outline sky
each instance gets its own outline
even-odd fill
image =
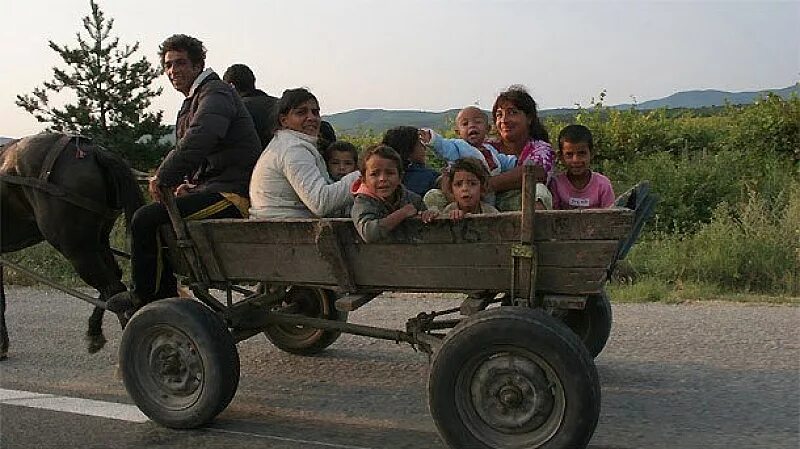
[[[746,91],[793,86],[800,78],[800,1],[619,1],[615,0],[577,1],[430,0],[426,1],[312,0],[238,0],[234,1],[184,0],[97,0],[105,15],[114,19],[113,33],[124,44],[140,43],[139,55],[158,65],[158,45],[171,34],[182,33],[201,38],[208,50],[206,65],[221,74],[230,64],[243,63],[254,69],[257,87],[277,97],[284,89],[305,86],[318,96],[323,115],[361,108],[403,109],[437,111],[474,104],[489,109],[498,93],[513,84],[524,84],[542,109],[587,105],[605,89],[607,105],[661,98],[682,90],[707,89]],[[19,137],[41,131],[45,126],[14,104],[16,95],[28,93],[52,78],[53,67],[66,67],[55,52],[48,47],[48,39],[62,45],[75,46],[82,18],[90,13],[89,0],[1,0],[0,5],[4,26],[0,28],[0,136]],[[183,98],[162,75],[154,85],[165,88],[152,107],[163,110],[166,123],[172,123]]]

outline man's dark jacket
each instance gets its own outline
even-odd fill
[[[254,90],[240,93],[243,101],[253,120],[256,130],[261,142],[262,150],[267,145],[272,138],[275,129],[277,125],[277,103],[278,99],[267,94],[258,88]]]
[[[176,131],[177,141],[175,149],[171,151],[158,169],[159,183],[164,186],[178,186],[187,178],[202,191],[234,193],[247,197],[252,170],[263,148],[260,142],[251,118],[240,97],[230,85],[222,81],[215,73],[210,73],[184,101],[177,118]]]

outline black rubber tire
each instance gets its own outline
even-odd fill
[[[155,422],[166,427],[183,429],[200,427],[212,420],[228,406],[237,391],[240,374],[240,361],[234,339],[220,317],[202,303],[190,299],[172,298],[153,302],[140,309],[127,324],[122,335],[119,351],[120,370],[126,390],[142,412]]]
[[[608,341],[611,331],[613,320],[612,310],[609,295],[604,291],[599,295],[593,295],[588,298],[585,308],[582,310],[569,310],[564,318],[565,324],[576,333],[583,342],[590,354],[595,358],[602,352]]]
[[[447,335],[434,355],[428,382],[428,401],[431,414],[442,438],[452,448],[524,448],[573,449],[587,447],[599,419],[601,401],[599,380],[593,360],[576,335],[556,319],[541,311],[520,307],[509,306],[484,310],[470,317]]]
[[[312,355],[320,352],[334,343],[342,333],[334,330],[328,330],[299,326],[276,324],[268,327],[263,334],[278,348],[289,353],[300,355]],[[299,313],[306,316],[346,322],[348,317],[348,313],[339,311],[335,308],[336,295],[333,291],[307,287],[292,287],[280,307],[294,303],[299,306]]]

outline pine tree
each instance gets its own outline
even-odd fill
[[[162,89],[151,87],[152,83],[161,73],[160,69],[154,68],[145,57],[132,61],[139,46],[138,42],[132,45],[121,45],[118,37],[111,36],[114,20],[106,17],[94,0],[90,0],[92,14],[83,18],[83,28],[89,36],[76,33],[78,47],[74,48],[48,41],[50,48],[58,53],[68,67],[67,69],[53,68],[54,78],[33,90],[31,94],[17,96],[16,104],[30,113],[40,122],[49,123],[48,130],[56,132],[78,133],[93,138],[96,142],[126,158],[134,167],[146,170],[156,165],[166,152],[168,145],[159,143],[159,139],[170,132],[170,128],[162,125],[163,111],[148,111],[153,98],[161,94]],[[58,108],[52,104],[50,94],[65,91],[71,91],[78,100]]]

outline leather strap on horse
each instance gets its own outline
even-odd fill
[[[51,173],[56,160],[61,153],[73,138],[79,138],[79,136],[63,135],[51,147],[44,161],[38,178],[9,175],[0,173],[0,181],[16,185],[20,185],[30,187],[44,192],[82,208],[98,214],[106,218],[115,218],[118,214],[117,210],[111,209],[104,204],[74,193],[59,185],[48,182],[48,179]]]
[[[51,147],[46,156],[40,172],[39,179],[46,182],[51,173],[56,160],[61,153],[75,136],[69,135],[62,135]]]

